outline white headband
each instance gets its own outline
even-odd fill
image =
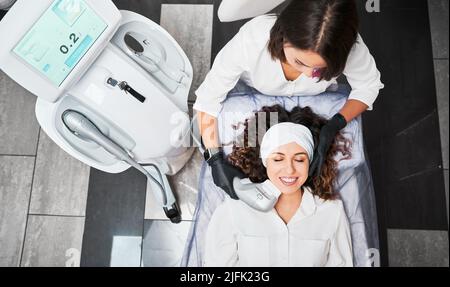
[[[284,122],[275,125],[270,128],[265,134],[262,140],[260,148],[260,155],[262,159],[264,166],[267,166],[267,159],[271,153],[275,151],[278,147],[292,142],[296,143],[305,149],[308,155],[310,164],[312,162],[314,150],[314,142],[313,137],[310,130],[306,126],[289,122]]]

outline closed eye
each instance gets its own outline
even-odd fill
[[[297,60],[295,61],[298,65],[302,66],[307,67],[309,66],[306,66],[306,65],[302,63]]]

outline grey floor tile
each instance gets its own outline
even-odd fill
[[[80,265],[80,259],[84,226],[84,217],[36,216],[30,215],[28,221],[22,261],[20,265],[28,267],[76,267]]]
[[[163,4],[161,10],[161,26],[169,32],[180,45],[185,52],[192,64],[194,73],[194,77],[189,98],[190,101],[195,101],[195,97],[194,92],[200,85],[210,69],[213,21],[213,5],[191,5]]]
[[[81,216],[85,216],[86,202],[88,189],[90,168],[66,153],[60,148],[43,132],[41,132],[39,142],[33,186],[31,200],[30,213],[35,214],[58,215]]]
[[[39,126],[35,116],[35,109],[36,97],[27,91],[12,80],[0,69],[0,154],[13,155],[35,155],[39,131]]]
[[[187,163],[178,173],[173,176],[169,176],[169,183],[173,190],[182,213],[182,220],[192,220],[197,200],[199,176],[203,159],[201,154],[197,149]],[[147,191],[146,202],[145,219],[155,219],[166,220],[167,218],[162,209],[155,203],[155,199],[151,191]]]
[[[449,0],[428,0],[429,13],[430,17],[430,24],[431,32],[433,47],[433,52],[434,58],[448,58],[449,36]]]
[[[183,221],[178,224],[173,224],[168,221],[146,220],[145,223],[145,228],[143,245],[142,264],[143,267],[176,267],[180,266],[183,253],[191,222],[189,221]]]
[[[131,266],[140,266],[141,258],[141,244],[143,235],[146,181],[145,176],[135,169],[131,168],[122,173],[114,174],[107,173],[91,168],[89,190],[83,241],[83,245],[81,261],[81,266],[86,267]]]
[[[410,230],[388,229],[389,266],[394,267],[449,267],[449,252],[448,231]]]
[[[445,169],[449,169],[449,60],[434,60],[434,64],[436,83],[437,99],[439,118],[441,140],[443,163]]]
[[[19,266],[23,242],[32,181],[34,162],[34,157],[4,156],[0,156],[0,266]]]

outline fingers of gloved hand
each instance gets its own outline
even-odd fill
[[[233,184],[233,181],[236,177],[241,179],[245,177],[245,174],[238,169],[238,168],[231,165],[227,163],[226,166],[226,172],[227,178],[226,191],[230,196],[233,199],[238,200],[239,198],[235,192]]]
[[[311,164],[309,168],[309,176],[313,176],[315,173],[317,167],[318,161],[318,157],[316,157]]]
[[[225,162],[222,162],[222,163],[212,166],[213,170],[215,170],[221,177],[231,179],[231,180],[235,177],[237,177],[242,178],[246,176],[236,167]]]
[[[239,198],[235,192],[233,187],[225,189],[224,190],[230,197],[231,198],[235,200],[239,200]]]
[[[216,164],[212,165],[212,175],[215,185],[219,187],[225,191],[232,199],[239,199],[234,190],[233,184],[233,180],[235,177],[239,177],[243,175],[237,168],[226,163],[222,163],[220,164]]]
[[[318,161],[318,166],[316,171],[316,175],[319,176],[321,175],[324,161],[324,158],[321,158],[319,162]]]
[[[239,199],[234,190],[233,184],[232,182],[228,182],[228,180],[222,181],[224,180],[219,180],[221,181],[215,182],[216,186],[217,186],[223,190],[226,193],[233,199]]]
[[[212,175],[214,183],[218,186],[222,186],[225,181],[226,177],[224,170],[220,167],[222,166],[213,166],[212,169]]]
[[[329,147],[328,143],[327,145],[325,145],[321,146],[318,152],[317,158],[316,173],[317,176],[321,174],[322,169],[324,161],[325,161],[326,155],[328,151]]]
[[[336,135],[336,131],[332,130],[334,129],[329,129],[325,127],[321,130],[319,140],[319,149],[324,149],[324,147],[328,147],[329,146]]]
[[[237,168],[233,166],[230,165],[229,175],[233,180],[236,176],[237,177],[241,179],[245,177],[245,174]]]
[[[318,176],[321,174],[324,162],[325,162],[326,156],[325,158],[326,153],[321,150],[318,150],[317,154],[313,161],[313,162],[310,167],[309,174],[309,176]]]
[[[319,144],[317,148],[316,152],[314,156],[314,159],[310,167],[309,176],[317,175],[316,176],[321,174],[322,170],[326,157],[336,135],[339,131],[331,121],[330,123],[323,126],[320,132],[319,140]]]

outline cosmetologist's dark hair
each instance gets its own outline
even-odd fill
[[[268,48],[272,58],[285,62],[286,58],[284,52],[284,44],[289,43],[295,48],[307,51],[312,51],[320,55],[327,62],[327,67],[322,69],[319,81],[324,79],[328,81],[335,77],[341,75],[345,68],[348,56],[357,39],[359,24],[359,20],[355,0],[293,0],[278,16],[276,23],[271,30]]]

